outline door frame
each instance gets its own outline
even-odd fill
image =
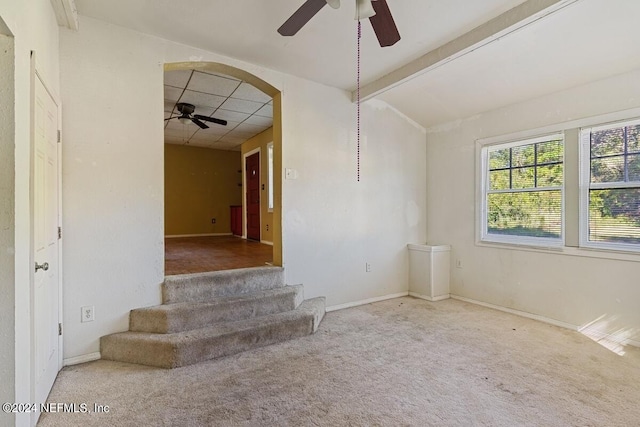
[[[60,137],[57,146],[58,163],[57,168],[58,201],[57,221],[58,227],[62,227],[62,106],[60,99],[47,83],[47,79],[38,65],[35,51],[31,51],[30,98],[30,167],[29,199],[30,211],[29,273],[30,335],[31,356],[30,361],[30,394],[33,402],[35,403],[36,385],[35,365],[36,361],[35,348],[35,312],[34,308],[35,286],[35,272],[33,268],[35,261],[34,253],[35,247],[35,214],[34,210],[35,188],[34,176],[35,170],[35,95],[36,79],[39,80],[56,105],[58,111],[57,126]],[[58,304],[58,322],[61,326],[63,322],[63,291],[62,287],[63,267],[63,253],[62,249],[63,239],[59,237],[57,246],[58,258],[57,272]],[[59,373],[63,366],[63,334],[58,334],[58,355],[57,368]],[[32,423],[36,422],[40,413],[35,411],[32,415]]]
[[[248,224],[247,213],[248,209],[247,202],[247,194],[248,189],[247,187],[246,166],[247,158],[254,154],[258,153],[258,163],[260,166],[260,172],[258,175],[259,184],[258,185],[259,189],[262,189],[262,166],[261,162],[262,160],[261,147],[258,147],[244,154],[242,159],[243,193],[242,208],[243,222],[243,238],[246,239],[248,238],[247,228]],[[261,201],[262,191],[260,190],[260,211],[259,209],[260,235],[262,239],[262,199]]]

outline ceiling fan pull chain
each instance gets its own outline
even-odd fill
[[[361,50],[360,46],[361,32],[361,23],[359,19],[357,22],[357,181],[360,182],[360,56]]]

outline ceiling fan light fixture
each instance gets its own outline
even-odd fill
[[[184,125],[190,124],[191,122],[191,118],[187,117],[179,117],[178,119],[180,123],[182,123]]]
[[[360,20],[364,19],[369,18],[375,15],[376,13],[372,5],[372,0],[356,0],[356,13],[355,20]]]

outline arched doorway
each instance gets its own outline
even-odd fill
[[[268,161],[272,172],[272,177],[262,179],[260,191],[264,194],[265,213],[268,205],[269,221],[262,224],[271,239],[272,247],[272,264],[278,266],[282,265],[281,201],[282,175],[282,134],[281,95],[280,91],[260,78],[244,70],[224,64],[211,62],[183,62],[165,64],[165,76],[172,72],[183,71],[183,80],[191,78],[189,72],[200,79],[196,87],[190,87],[183,81],[175,84],[178,90],[183,86],[180,96],[176,93],[168,102],[166,98],[167,86],[165,81],[165,103],[175,102],[173,116],[165,114],[167,120],[173,118],[180,119],[175,112],[178,102],[187,103],[196,107],[190,117],[200,116],[203,120],[195,124],[200,127],[204,124],[211,128],[219,125],[205,120],[203,116],[211,118],[224,117],[228,125],[224,130],[230,130],[226,137],[219,137],[218,145],[210,144],[200,146],[219,147],[240,151],[242,164],[238,164],[238,172],[242,173],[241,185],[242,189],[242,205],[243,238],[247,237],[247,200],[245,196],[248,191],[245,166],[247,155],[259,151],[263,160],[261,164],[266,165]],[[272,126],[257,138],[238,143],[241,138],[230,137],[233,129],[241,129],[241,125],[253,129],[257,126],[250,126],[251,120],[259,124],[260,114],[252,115],[251,110],[252,101],[248,91],[249,85],[269,97],[270,101],[262,107],[271,109]],[[211,78],[216,77],[229,77],[236,86],[230,83],[229,91],[216,96],[215,100],[206,102],[209,106],[199,106],[200,98],[207,89],[202,87],[204,81],[203,77]],[[261,148],[256,149],[256,140],[271,139],[263,143]],[[245,137],[247,134],[237,131],[237,136]],[[192,145],[197,143],[197,139],[193,139]],[[242,110],[248,105],[249,111]],[[201,130],[195,127],[195,133]],[[179,120],[184,123],[189,120]],[[247,112],[251,118],[247,119]]]

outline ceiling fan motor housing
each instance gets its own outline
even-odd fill
[[[178,111],[184,115],[191,115],[195,110],[195,106],[191,104],[187,103],[178,103],[177,106]]]

